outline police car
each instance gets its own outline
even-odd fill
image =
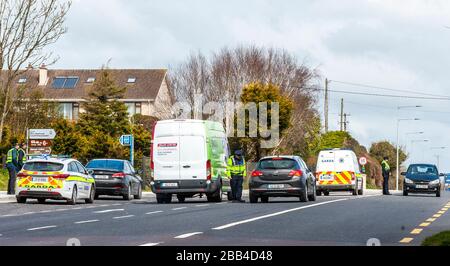
[[[56,200],[66,200],[68,204],[75,205],[78,200],[84,200],[89,204],[94,202],[95,192],[95,180],[82,164],[76,160],[72,159],[48,158],[50,157],[44,157],[31,160],[25,163],[24,168],[17,174],[16,193],[17,203],[26,203],[27,199],[37,199],[40,204],[44,203],[47,199]]]

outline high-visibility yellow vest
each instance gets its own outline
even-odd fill
[[[237,176],[241,176],[246,177],[246,163],[244,158],[242,158],[243,162],[240,166],[239,164],[238,166],[237,161],[234,156],[232,156],[228,159],[227,170],[227,175],[228,177]]]
[[[13,157],[15,148],[10,149],[7,153],[7,158],[6,162],[7,164],[9,163],[13,163],[13,159],[14,159]],[[16,155],[17,157],[17,152]]]
[[[390,167],[387,161],[385,160],[383,160],[381,164],[382,166],[383,171],[388,172],[390,171]]]
[[[22,159],[22,164],[25,164],[27,160],[26,153],[21,147],[18,152],[19,155],[21,151],[22,152],[23,152],[24,157],[23,155]]]

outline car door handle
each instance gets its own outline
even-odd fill
[[[190,168],[192,167],[188,165],[182,167],[186,169]]]

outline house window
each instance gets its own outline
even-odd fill
[[[53,80],[52,87],[56,89],[70,89],[75,88],[78,82],[79,78],[74,76],[75,77],[55,77]]]
[[[140,103],[125,103],[125,106],[126,104],[128,110],[128,114],[131,116],[142,113],[142,104]]]
[[[72,109],[73,115],[72,119],[74,120],[78,120],[79,119],[79,115],[80,107],[79,103],[74,103]]]
[[[127,81],[127,83],[136,83],[136,79],[137,81],[136,77],[129,77]]]
[[[21,78],[18,80],[18,84],[25,84],[27,82],[27,78]]]
[[[59,107],[59,112],[61,116],[65,119],[72,120],[73,118],[73,104],[71,103],[61,103]]]
[[[94,83],[96,79],[95,77],[89,77],[86,81],[86,83]]]

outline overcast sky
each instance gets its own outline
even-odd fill
[[[450,1],[446,0],[291,0],[215,0],[158,0],[75,0],[67,22],[69,32],[53,47],[56,54],[61,57],[55,68],[97,68],[112,58],[111,68],[169,68],[184,60],[191,52],[200,51],[207,53],[218,50],[222,47],[250,44],[287,49],[311,67],[318,68],[323,76],[332,80],[361,83],[370,85],[437,95],[450,95],[450,27]],[[396,128],[397,118],[420,118],[421,122],[401,122],[401,142],[412,154],[412,160],[437,163],[434,154],[440,154],[442,171],[450,171],[450,101],[426,100],[402,98],[387,98],[349,95],[331,92],[330,129],[338,129],[339,98],[345,97],[345,111],[351,114],[349,130],[362,144],[369,147],[372,142],[382,140],[396,141]],[[424,95],[356,87],[332,82],[329,89],[361,92],[417,96]],[[420,109],[406,109],[397,114],[398,105],[423,105]],[[411,140],[430,139],[429,143],[411,145]],[[447,151],[430,150],[430,147],[447,146]],[[406,135],[407,132],[425,131],[425,135]],[[321,100],[317,106],[322,111],[323,105]]]

